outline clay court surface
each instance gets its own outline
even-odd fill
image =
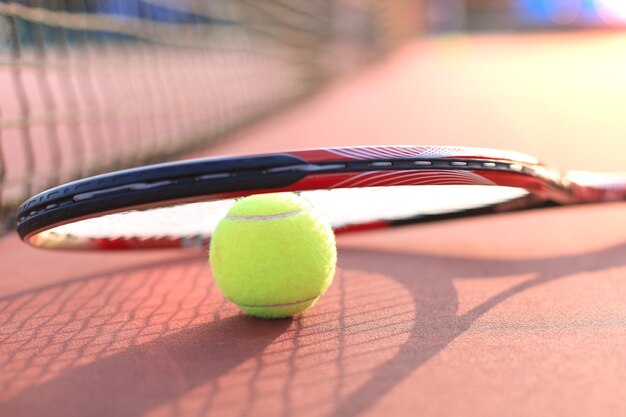
[[[334,285],[315,307],[292,320],[264,321],[245,316],[223,299],[214,285],[204,251],[164,251],[121,253],[70,253],[31,249],[11,233],[0,240],[0,416],[29,416],[292,416],[306,417],[329,416],[609,416],[626,415],[626,226],[626,204],[612,204],[527,212],[345,236],[339,239],[339,266]],[[337,83],[312,100],[192,156],[250,153],[300,147],[381,144],[421,144],[493,147],[527,152],[562,168],[614,171],[625,170],[626,35],[610,33],[574,34],[560,35],[454,37],[416,42],[361,73]]]

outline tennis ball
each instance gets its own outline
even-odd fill
[[[232,206],[225,218],[220,221],[212,237],[209,256],[215,282],[224,295],[245,312],[263,318],[281,318],[294,315],[313,305],[329,286],[334,276],[337,255],[333,230],[327,220],[305,200],[293,194],[282,193],[250,196],[239,200]]]

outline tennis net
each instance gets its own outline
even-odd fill
[[[101,172],[165,160],[178,154],[210,143],[236,128],[274,112],[320,88],[335,73],[334,58],[348,49],[354,52],[351,67],[357,66],[373,56],[372,51],[390,48],[379,40],[393,39],[380,16],[403,15],[405,1],[389,2],[395,6],[389,9],[356,2],[333,0],[15,0],[0,0],[0,221],[0,233],[11,226],[16,204],[33,193],[57,184]]]

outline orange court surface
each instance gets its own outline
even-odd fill
[[[363,233],[338,238],[338,268],[334,284],[315,306],[290,320],[266,321],[243,315],[219,293],[212,280],[205,251],[166,250],[104,253],[48,251],[29,247],[13,231],[0,239],[0,416],[126,417],[189,416],[292,416],[305,417],[338,416],[626,416],[626,207],[625,203],[549,209]],[[307,147],[384,144],[422,144],[490,147],[526,152],[560,168],[626,172],[626,81],[626,35],[612,32],[554,34],[453,36],[415,41],[375,65],[334,84],[310,100],[188,157],[264,152]]]

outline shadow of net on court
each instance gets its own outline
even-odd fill
[[[57,399],[63,403],[57,411],[66,416],[104,413],[121,416],[141,415],[149,410],[159,415],[207,415],[218,409],[221,415],[257,415],[261,409],[273,415],[324,415],[330,413],[345,397],[354,393],[371,377],[376,368],[394,357],[410,335],[415,319],[415,311],[409,290],[389,277],[357,271],[340,271],[332,288],[308,315],[291,320],[265,321],[244,315],[222,297],[210,277],[204,256],[185,259],[76,279],[0,299],[0,346],[0,411],[6,416],[45,411],[43,399]],[[380,296],[375,302],[367,298],[374,293]],[[71,399],[62,393],[72,389]]]

